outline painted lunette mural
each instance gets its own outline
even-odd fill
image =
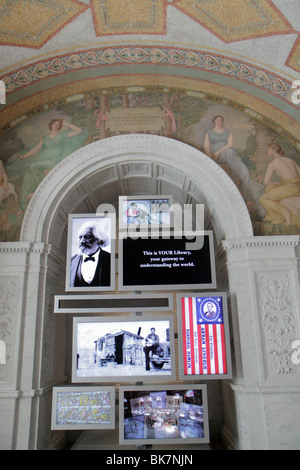
[[[38,185],[57,164],[77,149],[92,142],[111,136],[130,133],[149,133],[178,139],[200,150],[218,163],[237,185],[246,203],[250,213],[255,235],[300,234],[300,156],[296,140],[283,129],[279,132],[277,124],[236,103],[214,96],[188,90],[153,87],[115,87],[110,89],[89,91],[80,95],[45,106],[27,119],[0,135],[0,241],[17,241],[26,207]]]

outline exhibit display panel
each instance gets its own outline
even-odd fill
[[[81,382],[113,382],[148,381],[157,381],[176,380],[174,342],[174,336],[173,315],[144,316],[140,315],[132,317],[73,317],[72,383]]]
[[[119,443],[124,445],[165,444],[200,444],[209,442],[209,430],[206,386],[197,384],[166,385],[166,382],[176,382],[174,315],[163,313],[173,309],[173,294],[145,294],[137,291],[216,289],[213,231],[183,232],[173,229],[172,196],[145,196],[131,197],[121,196],[119,200],[119,255],[118,284],[119,290],[132,291],[129,295],[93,293],[115,289],[115,255],[116,223],[115,214],[109,212],[98,214],[69,214],[66,278],[66,291],[72,293],[55,298],[55,312],[73,314],[72,368],[71,380],[73,384],[90,384],[90,386],[54,387],[53,392],[52,429],[67,429],[98,430],[115,428],[115,389],[104,384],[119,384]],[[218,365],[200,368],[190,365],[200,362],[195,345],[204,344],[197,331],[192,331],[189,323],[194,314],[186,309],[201,298],[192,294],[178,294],[177,307],[177,317],[179,352],[179,379],[218,378],[230,375],[230,355],[226,329],[209,318],[209,328],[220,329],[222,358],[218,357]],[[222,325],[226,324],[223,294],[218,294],[218,301],[210,300],[213,306],[218,305],[218,322],[222,317]],[[207,332],[206,350],[202,349],[201,364],[208,363],[208,358],[211,353],[212,339]],[[206,306],[210,294],[205,294]],[[119,315],[101,316],[106,314],[119,313]],[[146,315],[147,311],[153,311],[152,315]],[[129,386],[130,381],[136,384]]]
[[[206,293],[202,292],[198,294],[191,294],[177,293],[177,307],[179,346],[179,371],[180,379],[211,379],[232,378],[232,372],[227,305],[227,298],[226,293]]]
[[[213,233],[205,230],[202,236],[192,238],[184,236],[179,237],[171,234],[167,236],[161,235],[151,238],[133,238],[120,235],[119,242],[119,290],[168,290],[216,288],[216,278],[213,239]]]
[[[209,443],[209,430],[206,385],[183,385],[139,386],[132,387],[121,386],[119,390],[119,444],[172,444],[180,442],[186,444]]]
[[[99,387],[91,386],[78,387],[72,386],[53,387],[52,403],[51,430],[92,430],[115,429],[115,388],[112,386]]]
[[[68,224],[68,233],[67,256],[66,274],[65,291],[109,291],[115,289],[115,214],[70,214]]]
[[[129,227],[137,225],[141,228],[147,228],[148,226],[160,228],[168,228],[173,225],[171,207],[173,203],[173,196],[169,195],[142,195],[138,196],[119,196],[119,229],[128,229]]]

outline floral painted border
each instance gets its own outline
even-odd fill
[[[79,71],[103,66],[126,65],[139,65],[143,64],[156,65],[166,65],[189,68],[199,71],[215,73],[234,78],[246,84],[250,84],[286,101],[291,106],[299,108],[291,102],[292,92],[292,82],[276,74],[254,65],[214,53],[187,49],[178,49],[152,46],[138,47],[130,46],[100,48],[57,56],[46,60],[33,63],[23,68],[18,69],[5,76],[0,77],[5,82],[7,95],[47,78],[57,77],[69,72]]]

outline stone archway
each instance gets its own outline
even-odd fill
[[[218,290],[228,289],[231,315],[234,379],[222,383],[224,407],[224,428],[221,433],[229,446],[238,449],[279,449],[298,448],[298,425],[300,418],[293,404],[299,399],[299,368],[289,360],[291,341],[299,337],[299,236],[253,237],[251,222],[246,206],[236,186],[217,164],[200,152],[175,140],[149,135],[128,135],[109,138],[90,145],[72,154],[51,171],[38,187],[25,213],[20,242],[2,243],[0,247],[0,288],[2,293],[3,311],[7,322],[6,349],[6,363],[1,367],[0,400],[0,413],[3,430],[0,436],[4,449],[41,449],[62,447],[61,434],[51,433],[50,424],[52,386],[65,382],[69,375],[66,343],[70,330],[66,316],[53,314],[54,295],[64,293],[65,253],[68,213],[94,212],[100,203],[117,204],[118,196],[129,194],[173,194],[176,203],[205,204],[206,228],[214,230],[219,268]],[[270,318],[269,305],[278,305],[278,295],[281,299],[280,308],[273,310]],[[288,324],[289,328],[275,328],[281,322]],[[282,433],[282,422],[289,424]],[[283,415],[278,417],[278,402]]]
[[[246,206],[236,186],[217,164],[200,152],[184,144],[167,138],[147,135],[128,135],[109,138],[90,145],[72,154],[57,166],[43,181],[32,198],[25,215],[20,242],[7,246],[1,251],[2,283],[12,285],[10,278],[14,276],[15,296],[11,296],[11,302],[17,305],[16,325],[19,329],[15,342],[13,375],[17,377],[16,388],[9,400],[17,402],[13,442],[16,448],[59,448],[61,444],[59,436],[50,434],[49,418],[52,386],[64,382],[71,372],[63,364],[67,362],[66,337],[71,329],[65,316],[53,315],[53,295],[64,293],[65,251],[68,213],[92,213],[102,202],[116,205],[120,194],[173,194],[176,203],[203,203],[206,209],[207,228],[214,230],[219,268],[218,290],[229,290],[234,378],[230,381],[222,382],[225,421],[222,435],[229,446],[239,449],[254,449],[289,448],[290,442],[296,449],[298,444],[295,440],[297,425],[291,425],[283,440],[280,430],[281,423],[273,414],[271,422],[268,413],[279,399],[291,424],[295,421],[295,412],[290,396],[295,400],[299,399],[298,368],[287,362],[289,343],[299,335],[297,314],[299,307],[299,278],[297,268],[299,237],[253,237],[250,219]],[[272,313],[277,322],[288,321],[289,329],[277,330],[269,318],[268,302],[275,302],[281,291],[286,315],[282,319],[280,311]],[[283,372],[290,381],[282,383]],[[14,349],[8,344],[8,352]]]
[[[67,338],[70,325],[67,318],[53,315],[53,300],[55,295],[64,293],[65,256],[68,213],[91,213],[96,210],[99,204],[109,203],[117,206],[118,196],[126,194],[172,194],[176,203],[204,204],[205,210],[206,227],[214,230],[216,246],[221,246],[222,239],[239,240],[246,237],[252,237],[252,227],[250,217],[243,199],[234,183],[218,165],[204,154],[187,145],[171,139],[149,135],[125,135],[106,139],[84,147],[68,157],[53,169],[36,190],[25,214],[21,234],[21,243],[29,243],[32,248],[38,246],[41,251],[39,276],[35,279],[36,285],[34,289],[30,285],[30,295],[37,295],[36,318],[39,333],[36,338],[26,337],[25,342],[38,342],[35,350],[39,357],[35,359],[35,369],[31,372],[40,379],[36,386],[41,391],[39,396],[35,398],[37,404],[33,406],[31,420],[36,423],[35,428],[28,430],[34,448],[39,448],[47,443],[55,447],[61,447],[60,437],[53,440],[49,428],[49,421],[43,419],[45,413],[51,409],[51,385],[62,383],[69,374],[69,370],[64,371],[61,363],[67,360],[67,351],[70,347]],[[224,270],[224,260],[221,255],[221,267],[222,289],[227,283],[227,276]],[[220,395],[220,384],[210,383],[211,388],[216,387],[216,395]]]

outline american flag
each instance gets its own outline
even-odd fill
[[[214,375],[227,373],[226,354],[222,297],[181,297],[181,303],[182,321],[183,343],[184,375]]]

